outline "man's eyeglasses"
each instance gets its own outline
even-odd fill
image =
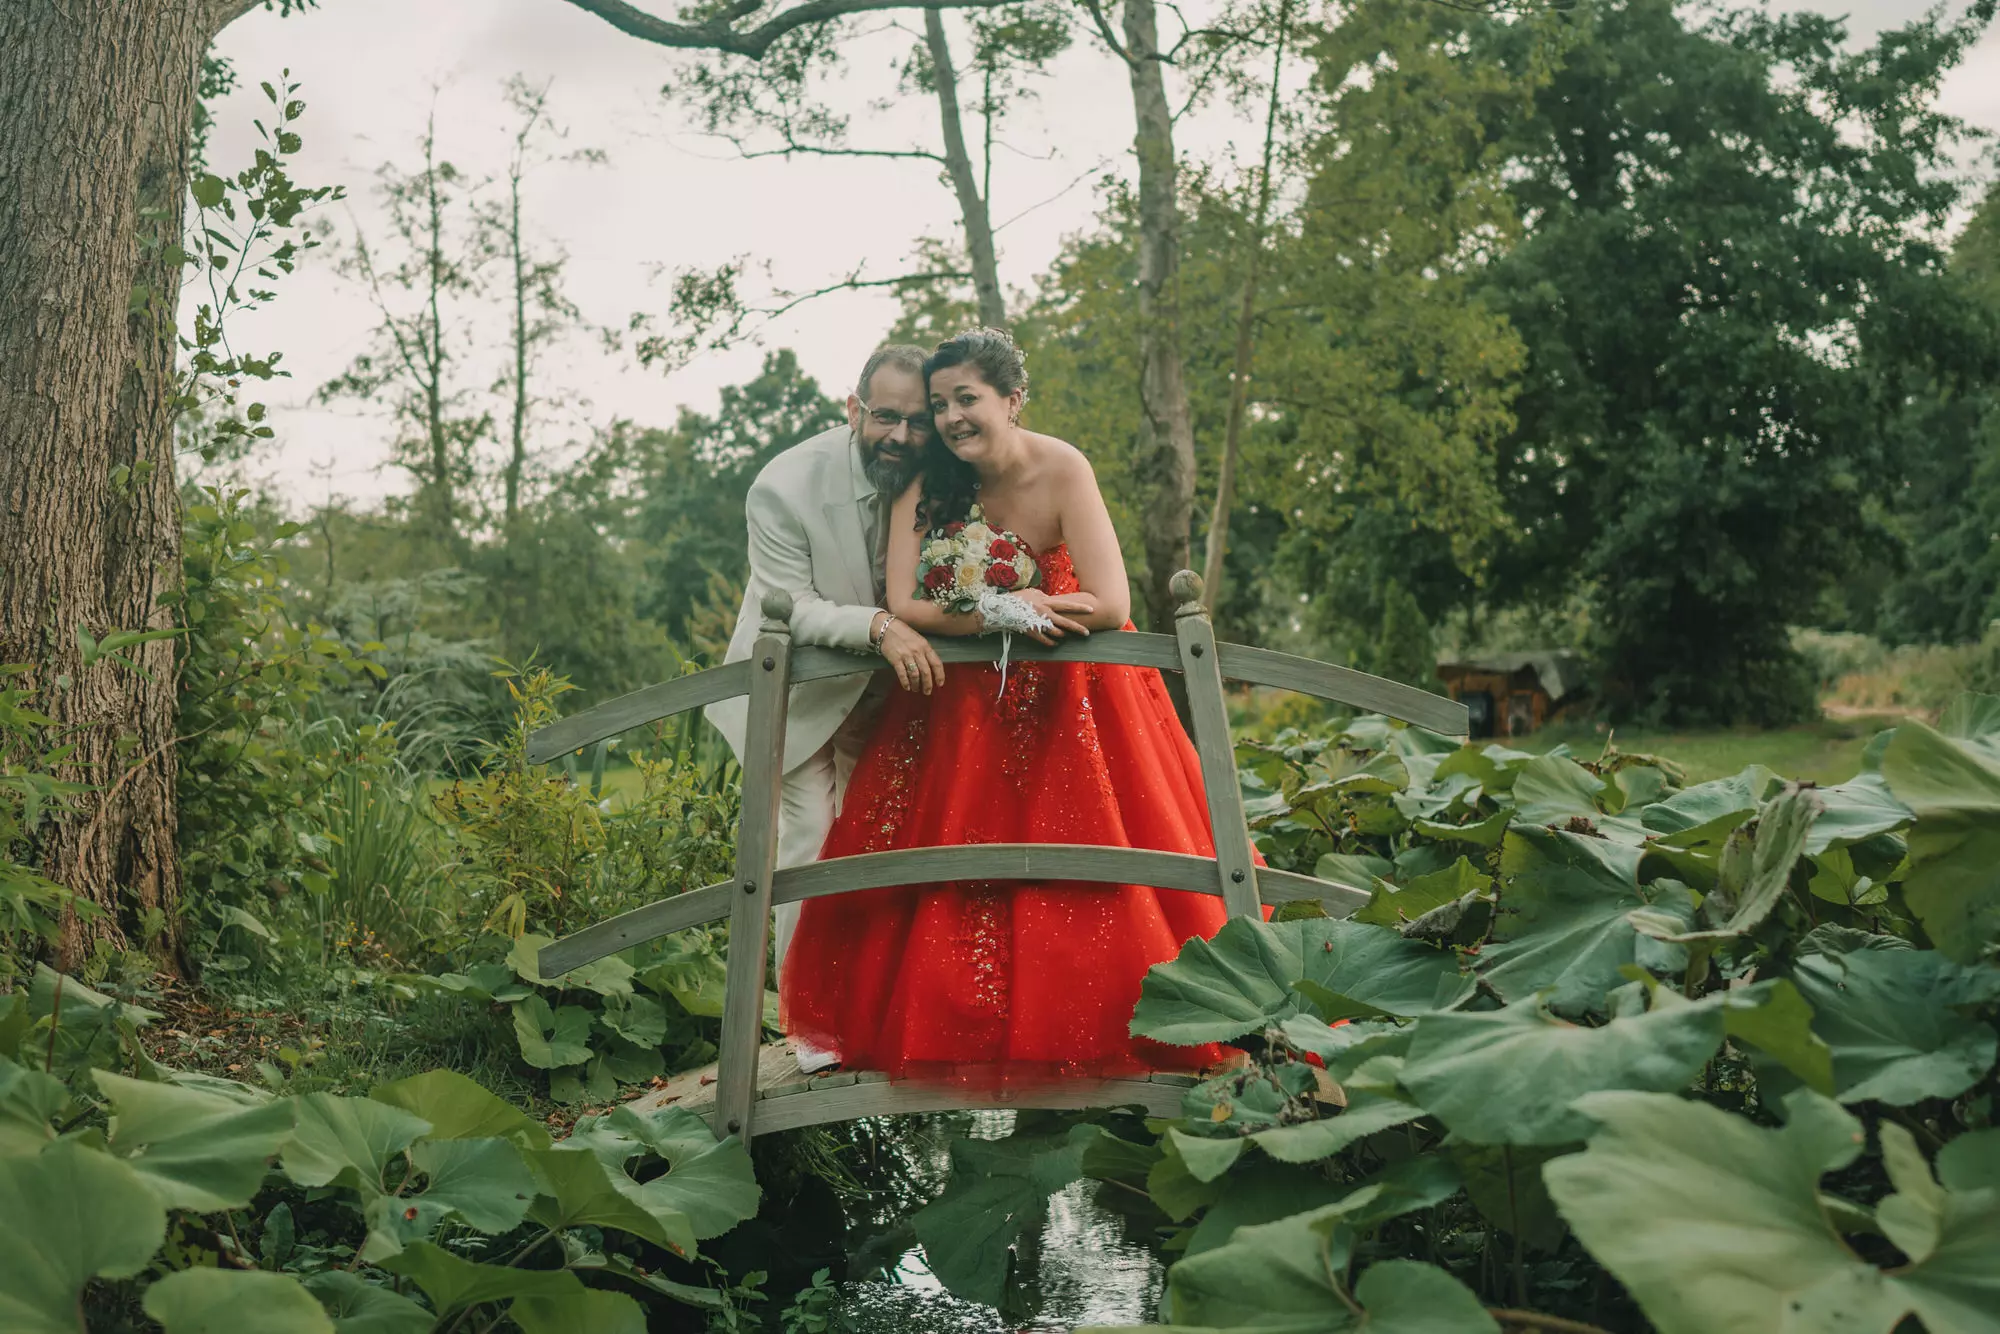
[[[882,408],[867,408],[866,412],[876,425],[886,432],[891,432],[898,426],[907,424],[913,433],[928,432],[932,426],[932,414],[928,411],[907,416],[892,409]]]

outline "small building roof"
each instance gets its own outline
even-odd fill
[[[1540,686],[1553,703],[1580,691],[1585,679],[1584,660],[1581,654],[1566,650],[1530,650],[1468,657],[1439,656],[1438,668],[1512,675],[1524,670],[1533,671]]]

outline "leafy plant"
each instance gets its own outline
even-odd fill
[[[994,1300],[1017,1232],[994,1220],[1035,1217],[1047,1192],[1081,1175],[1114,1184],[1170,1255],[1164,1328],[1294,1331],[1572,1329],[1872,1331],[1888,1334],[1913,1317],[1934,1334],[2000,1330],[2000,1127],[2000,926],[1992,840],[2000,837],[2000,697],[1964,696],[1932,727],[1913,721],[1875,739],[1859,775],[1827,789],[1789,784],[1762,767],[1691,787],[1655,756],[1525,754],[1494,745],[1454,746],[1368,718],[1326,737],[1292,733],[1242,747],[1245,787],[1265,855],[1370,894],[1350,919],[1236,920],[1149,973],[1132,1022],[1135,1035],[1172,1043],[1233,1042],[1242,1066],[1190,1090],[1177,1121],[1024,1128],[1011,1140],[955,1147],[952,1185],[917,1221],[933,1270],[954,1292]]]
[[[377,1086],[368,1097],[276,1097],[247,1085],[143,1065],[138,1079],[87,1063],[60,1064],[69,1082],[36,1065],[45,1030],[57,1032],[55,1013],[25,1022],[19,997],[0,1031],[0,1324],[19,1331],[82,1331],[87,1312],[137,1307],[171,1334],[192,1334],[255,1311],[255,1328],[277,1331],[494,1329],[504,1318],[526,1334],[558,1329],[644,1330],[646,1317],[632,1294],[716,1310],[722,1296],[654,1274],[656,1252],[686,1258],[757,1210],[759,1195],[746,1151],[736,1140],[717,1142],[699,1118],[678,1109],[583,1118],[564,1140],[463,1076],[440,1070]],[[313,1242],[301,1235],[299,1211],[314,1216]]]

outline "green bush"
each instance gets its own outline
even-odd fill
[[[133,1035],[154,1016],[43,970],[31,995],[14,995],[0,1015],[0,1328],[37,1334],[132,1326],[142,1315],[169,1334],[193,1334],[231,1324],[276,1334],[372,1330],[404,1334],[473,1329],[644,1331],[643,1298],[718,1312],[728,1304],[723,1291],[673,1281],[656,1272],[663,1265],[700,1261],[700,1246],[757,1212],[759,1192],[742,1144],[716,1140],[699,1118],[677,1108],[582,1118],[564,1140],[462,1075],[443,1069],[376,1086],[367,1097],[281,1097],[240,1083],[153,1066]]]

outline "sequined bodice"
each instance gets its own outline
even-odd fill
[[[1066,543],[1059,543],[1046,552],[1036,554],[1035,558],[1041,574],[1041,588],[1050,595],[1057,596],[1076,592],[1079,587]]]

